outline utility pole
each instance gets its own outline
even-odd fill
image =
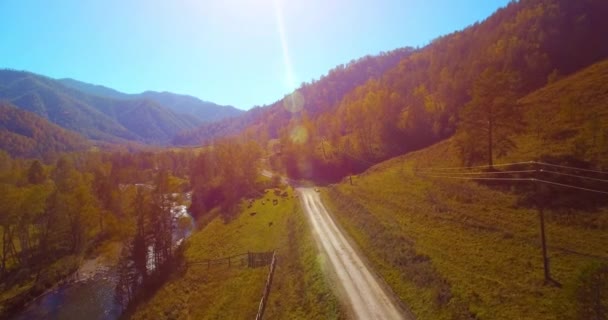
[[[551,279],[549,267],[549,261],[547,256],[546,239],[545,232],[544,215],[544,211],[543,204],[539,202],[538,206],[538,210],[540,222],[541,239],[542,245],[542,250],[544,270],[544,275],[545,283],[550,283]]]
[[[557,284],[557,282],[552,279],[550,275],[550,270],[549,259],[547,256],[546,237],[545,230],[544,207],[544,202],[545,200],[543,191],[543,187],[539,181],[535,181],[536,185],[536,197],[537,207],[540,223],[540,229],[542,252],[544,272],[544,284]]]

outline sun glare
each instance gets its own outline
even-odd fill
[[[285,66],[286,74],[286,85],[290,90],[295,88],[295,80],[292,66],[290,58],[288,43],[287,38],[284,21],[283,19],[282,2],[281,0],[274,0],[273,3],[274,5],[277,27],[280,39],[283,57],[283,61]]]

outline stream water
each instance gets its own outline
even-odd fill
[[[78,320],[82,319],[101,320],[111,320],[118,319],[122,311],[121,305],[117,304],[114,296],[115,278],[114,276],[99,274],[87,280],[62,286],[57,289],[46,294],[30,304],[21,312],[11,319],[15,320],[46,319]]]
[[[68,320],[114,320],[119,318],[122,312],[122,308],[116,301],[114,291],[117,279],[115,268],[106,266],[87,279],[63,285],[47,293],[29,304],[20,312],[13,316],[10,320],[28,320],[45,319]],[[178,244],[191,234],[194,228],[193,220],[187,211],[185,206],[175,205],[172,210],[175,217],[190,217],[191,224],[178,223],[175,229],[173,237],[175,243]]]

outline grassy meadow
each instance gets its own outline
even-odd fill
[[[601,257],[608,261],[608,209],[593,213],[597,224],[594,228],[562,223],[549,212],[546,229],[552,276],[564,286],[560,288],[544,285],[537,210],[519,207],[517,197],[507,192],[497,191],[474,183],[436,180],[416,176],[412,169],[412,161],[404,159],[405,164],[383,166],[356,178],[354,187],[344,183],[323,189],[324,199],[340,222],[357,243],[379,273],[419,319],[446,319],[476,317],[482,319],[540,319],[575,318],[578,305],[574,296],[581,274]]]
[[[608,261],[608,207],[599,207],[589,211],[565,210],[545,210],[546,234],[551,275],[562,287],[544,285],[538,212],[534,207],[522,204],[521,197],[513,187],[494,187],[469,181],[425,177],[417,168],[462,166],[456,139],[449,139],[426,149],[384,162],[353,178],[354,187],[347,180],[322,189],[323,198],[335,216],[365,254],[377,271],[419,319],[584,319],[594,307],[585,292],[598,283],[590,280],[590,272]],[[608,129],[596,123],[608,123],[608,60],[538,91],[523,99],[525,128],[514,138],[517,147],[494,162],[528,161],[546,157],[562,158],[570,156],[601,165],[606,161]],[[603,306],[608,305],[608,297],[602,296]]]
[[[287,197],[279,197],[269,190],[263,197],[257,198],[250,209],[244,201],[241,212],[233,220],[225,221],[217,216],[187,240],[185,255],[186,263],[224,257],[251,251],[255,252],[277,250],[277,265],[266,311],[266,319],[291,319],[312,316],[316,319],[336,319],[341,317],[341,310],[324,279],[317,257],[315,245],[293,190],[289,187]],[[150,299],[138,307],[132,318],[137,319],[250,319],[255,318],[269,269],[265,267],[252,269],[241,266],[221,266],[191,265],[175,275]],[[278,199],[278,205],[272,205],[272,199]]]

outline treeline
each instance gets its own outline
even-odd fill
[[[163,283],[172,272],[179,268],[182,258],[179,244],[175,236],[177,229],[188,223],[187,219],[174,210],[175,195],[186,190],[172,179],[168,170],[161,170],[156,175],[153,183],[146,185],[135,185],[124,190],[130,197],[134,230],[123,248],[118,268],[119,278],[116,289],[119,302],[130,312],[137,303],[154,293]],[[217,208],[220,215],[225,219],[230,219],[238,207],[241,198],[252,194],[270,185],[260,181],[259,166],[262,150],[257,144],[251,141],[242,141],[234,139],[224,139],[202,150],[198,155],[190,154],[189,163],[180,168],[185,168],[189,179],[188,188],[192,190],[190,210],[194,217],[201,218]]]
[[[197,218],[216,209],[228,220],[242,198],[270,186],[268,180],[258,176],[262,149],[256,142],[233,139],[225,139],[205,148],[176,150],[105,152],[91,151],[58,155],[56,162],[14,158],[0,150],[0,245],[0,286],[7,298],[0,302],[0,314],[8,313],[76,271],[85,256],[106,241],[123,243],[118,267],[119,281],[116,289],[120,300],[126,306],[159,284],[173,269],[178,260],[176,237],[192,226],[192,221],[174,208],[179,204],[190,204],[190,210]]]
[[[116,297],[123,307],[128,307],[145,293],[151,293],[170,273],[175,265],[179,263],[176,259],[177,240],[175,234],[183,219],[186,223],[191,224],[190,219],[174,209],[181,187],[178,181],[172,180],[168,170],[161,170],[156,175],[152,184],[138,185],[128,188],[128,192],[132,193],[131,197],[132,217],[134,221],[134,231],[123,247],[118,267],[118,282],[116,288]]]
[[[401,154],[421,148],[458,133],[463,159],[466,164],[488,162],[498,154],[505,154],[514,146],[509,137],[518,130],[521,112],[518,106],[518,99],[548,83],[608,57],[608,42],[604,41],[604,30],[608,30],[608,21],[604,18],[608,11],[608,2],[600,0],[568,1],[564,0],[523,0],[510,3],[487,19],[463,30],[437,39],[427,46],[403,58],[396,67],[349,92],[333,107],[327,107],[324,112],[306,109],[294,115],[288,125],[278,129],[269,128],[260,135],[260,139],[277,137],[280,141],[280,153],[275,154],[273,162],[294,176],[312,178],[340,177],[351,172],[361,170],[373,163]],[[254,131],[264,126],[250,128]]]
[[[223,139],[216,142],[196,158],[191,169],[190,177],[193,189],[191,212],[195,217],[199,217],[214,208],[219,207],[222,214],[228,219],[237,207],[240,198],[253,194],[257,191],[262,191],[267,185],[260,181],[259,171],[262,148],[255,142],[251,140]]]
[[[194,153],[168,151],[159,153],[146,152],[136,153],[109,153],[89,152],[63,155],[55,162],[46,165],[38,160],[13,159],[4,152],[0,152],[0,231],[2,238],[0,254],[0,283],[6,300],[0,302],[1,313],[9,312],[75,271],[86,254],[105,241],[128,241],[136,234],[142,202],[147,206],[159,203],[159,198],[137,198],[137,185],[145,185],[164,193],[170,185],[172,190],[182,192],[189,189],[187,176]],[[158,228],[166,227],[161,218],[153,224]],[[162,261],[166,256],[159,256],[157,261]],[[163,206],[166,210],[167,203],[163,201]],[[165,234],[159,230],[158,234]]]

